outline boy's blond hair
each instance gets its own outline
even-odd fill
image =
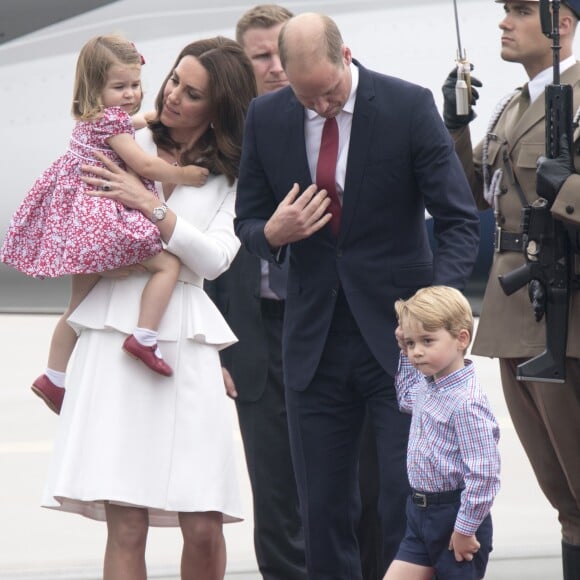
[[[107,81],[108,72],[112,66],[116,64],[141,67],[143,58],[131,42],[118,35],[94,36],[82,47],[77,61],[73,95],[72,113],[76,120],[90,121],[96,119],[102,112],[104,108],[101,97]],[[138,102],[132,114],[136,113],[140,109],[141,102]]]
[[[409,320],[420,322],[425,330],[431,332],[441,329],[447,330],[452,336],[457,337],[462,329],[469,330],[470,342],[473,335],[474,320],[471,307],[468,301],[462,293],[454,288],[446,286],[433,286],[420,289],[410,298],[406,300],[397,300],[394,305],[398,320],[400,325]]]

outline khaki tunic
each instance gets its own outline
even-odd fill
[[[496,222],[504,230],[515,233],[521,232],[521,220],[522,202],[505,166],[505,156],[509,159],[512,170],[528,201],[532,202],[539,196],[535,193],[536,181],[536,166],[538,158],[545,153],[545,103],[542,95],[519,117],[520,92],[508,104],[492,130],[493,136],[489,141],[488,160],[491,176],[496,169],[504,170],[501,182],[502,193],[498,198],[498,210]],[[525,263],[523,252],[509,252],[495,253],[484,297],[477,334],[471,351],[477,355],[505,358],[529,358],[542,352],[545,347],[545,321],[536,322],[527,291],[527,285],[510,296],[505,295],[498,281],[498,276],[509,272]],[[465,169],[480,210],[489,207],[483,196],[482,142],[473,151],[468,127],[453,133],[456,149]],[[580,175],[574,174],[566,181],[552,207],[553,215],[568,222],[580,225]],[[569,321],[567,351],[569,357],[580,358],[580,297],[578,292],[572,292]],[[573,85],[574,111],[580,106],[580,62],[561,74],[561,83]],[[575,171],[580,173],[580,152],[579,133],[576,129],[574,136]]]

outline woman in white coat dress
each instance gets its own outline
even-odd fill
[[[108,533],[103,573],[104,580],[146,580],[145,545],[149,526],[181,526],[184,541],[181,564],[181,579],[221,579],[225,573],[226,553],[221,524],[242,519],[232,436],[233,414],[225,393],[218,351],[237,340],[203,289],[203,278],[213,279],[228,268],[240,245],[233,231],[235,189],[246,109],[256,90],[252,66],[236,42],[220,37],[195,42],[183,48],[156,99],[156,118],[136,136],[143,148],[172,163],[199,163],[211,171],[206,185],[201,188],[157,184],[159,200],[137,178],[106,161],[106,168],[86,167],[90,174],[83,179],[94,188],[91,194],[109,196],[153,219],[167,248],[183,262],[179,280],[159,330],[162,354],[174,369],[173,377],[159,376],[121,350],[121,345],[134,326],[147,274],[134,269],[119,271],[116,277],[102,278],[68,320],[80,335],[67,378],[67,390],[43,501],[43,506],[106,521]]]

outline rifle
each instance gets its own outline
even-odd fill
[[[553,218],[550,209],[554,201],[544,196],[522,210],[523,250],[527,263],[511,272],[498,278],[505,295],[510,295],[527,284],[537,322],[545,313],[546,325],[546,346],[544,352],[517,366],[516,376],[518,380],[563,383],[566,377],[565,365],[571,278],[570,242],[567,231],[563,223]],[[550,14],[550,0],[540,0],[540,12],[542,32],[552,40],[553,59],[553,83],[545,88],[546,157],[553,159],[560,156],[563,138],[568,145],[568,152],[571,151],[572,137],[573,94],[571,85],[560,85],[559,50],[559,0],[553,0]],[[570,153],[568,162],[573,170],[573,160]]]

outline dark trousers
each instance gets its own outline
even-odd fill
[[[379,505],[385,566],[393,559],[405,530],[405,501],[409,491],[406,469],[406,454],[410,417],[399,411],[392,377],[380,366],[364,341],[347,307],[343,304],[336,312],[321,360],[313,381],[305,391],[286,390],[291,447],[296,477],[305,536],[308,580],[362,580],[362,574],[356,531],[360,515],[360,498],[358,476],[359,447],[364,418],[367,409],[375,431],[380,485]]]
[[[361,500],[361,513],[357,531],[357,535],[361,560],[363,580],[382,580],[386,569],[384,561],[381,525],[378,510],[379,493],[380,489],[377,456],[377,449],[374,429],[368,412],[365,417],[361,439],[361,444],[359,458],[359,481]]]
[[[306,576],[303,535],[296,486],[290,452],[285,399],[282,375],[281,344],[282,316],[274,311],[262,309],[263,322],[268,338],[269,351],[268,356],[269,363],[267,383],[263,395],[255,402],[236,402],[237,410],[253,497],[254,535],[254,544],[259,570],[265,580],[305,580]]]

